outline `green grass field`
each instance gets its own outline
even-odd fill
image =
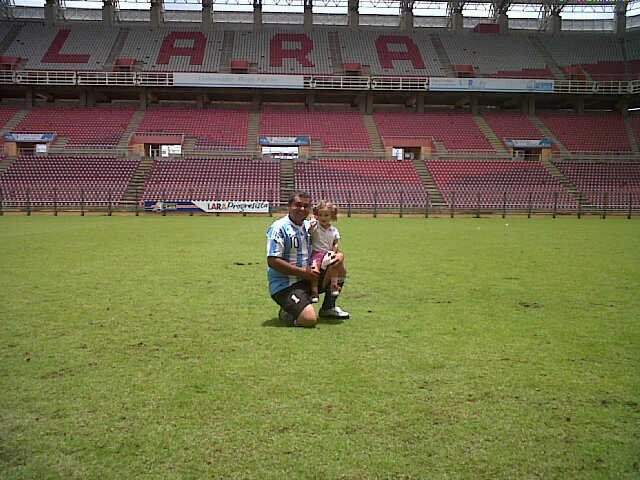
[[[0,479],[204,479],[217,478],[302,479],[452,478],[487,479],[557,478],[562,479],[640,478],[640,224],[636,219],[560,218],[343,218],[339,222],[350,275],[339,304],[353,315],[345,323],[323,321],[314,329],[284,328],[277,318],[277,307],[268,296],[265,271],[265,232],[272,219],[265,217],[104,217],[3,216],[0,221]]]

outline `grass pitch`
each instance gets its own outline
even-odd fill
[[[94,479],[311,478],[327,479],[424,478],[640,478],[640,224],[637,220],[584,218],[455,218],[344,218],[339,221],[350,276],[339,304],[353,315],[346,322],[324,321],[314,329],[284,328],[266,289],[265,236],[270,217],[7,217],[0,218],[0,478]]]

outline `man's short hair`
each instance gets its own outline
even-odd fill
[[[305,198],[307,199],[311,199],[311,195],[307,192],[303,190],[294,190],[289,197],[288,201],[288,205],[290,205],[295,202],[295,197]]]

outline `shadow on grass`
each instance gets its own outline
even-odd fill
[[[277,316],[268,320],[265,320],[262,324],[263,327],[292,328],[292,326],[287,322],[280,320]],[[320,317],[318,320],[318,325],[340,325],[344,323],[344,320],[333,318],[326,318]]]

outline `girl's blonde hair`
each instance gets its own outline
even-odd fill
[[[331,212],[331,219],[336,222],[337,218],[338,212],[338,207],[332,201],[322,199],[313,208],[313,215],[317,215],[319,211],[327,209]]]

